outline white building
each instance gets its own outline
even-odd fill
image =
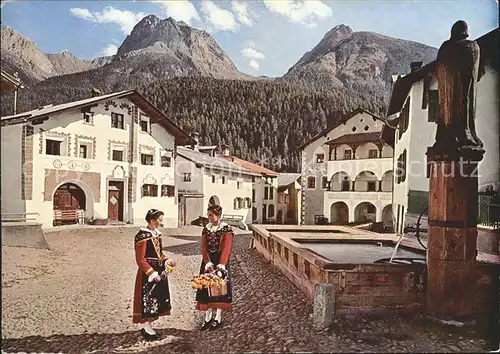
[[[13,116],[1,117],[2,143],[1,179],[2,185],[2,213],[16,214],[37,213],[39,222],[44,226],[68,222],[91,222],[97,220],[143,224],[147,209],[158,208],[166,213],[164,220],[165,227],[178,227],[178,210],[174,175],[176,145],[192,143],[192,139],[181,129],[137,92],[133,90],[101,95],[95,89],[91,98],[59,105],[49,105]]]
[[[437,126],[438,104],[438,85],[435,73],[435,61],[424,66],[420,63],[412,63],[411,72],[395,81],[388,111],[389,122],[384,129],[383,140],[393,146],[395,151],[394,170],[400,168],[401,176],[395,176],[393,205],[396,233],[402,233],[405,227],[414,225],[419,215],[424,211],[428,204],[429,183],[426,152],[428,147],[434,145]],[[498,85],[499,75],[498,54],[499,28],[481,37],[477,41],[481,49],[481,60],[485,67],[485,73],[480,79],[478,85],[476,120],[476,133],[482,141],[486,152],[479,166],[479,191],[492,190],[499,191],[499,163],[500,159],[499,138],[500,133],[499,116],[499,100],[500,94]]]
[[[384,121],[361,107],[345,116],[342,120],[311,139],[300,147],[301,153],[302,215],[301,219],[304,224],[313,224],[318,217],[326,217],[330,223],[341,223],[371,221],[391,223],[392,216],[393,149],[381,141],[380,137]]]
[[[252,180],[260,175],[215,155],[216,146],[208,147],[194,145],[190,147],[178,147],[178,160],[176,164],[176,183],[179,189],[180,211],[180,225],[186,225],[201,217],[206,217],[207,206],[215,204],[223,207],[223,218],[239,217],[243,223],[248,224],[252,223]]]
[[[279,224],[293,224],[297,225],[300,224],[301,184],[300,186],[301,174],[295,173],[278,173],[278,209],[276,223]]]

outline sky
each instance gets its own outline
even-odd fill
[[[219,0],[215,1],[203,0],[191,1],[187,0],[83,1],[18,1],[2,1],[1,16],[2,24],[10,27],[32,40],[46,53],[57,53],[66,50],[83,59],[92,59],[100,56],[114,54],[136,23],[146,15],[153,14],[162,19],[170,17],[210,33],[229,56],[240,71],[257,76],[280,76],[296,63],[304,53],[312,49],[330,29],[340,24],[348,25],[355,31],[370,31],[393,37],[411,40],[437,47],[448,38],[451,27],[456,20],[464,20],[468,23],[470,38],[474,39],[498,27],[498,0],[434,0],[406,1],[350,0],[346,1],[310,0]]]

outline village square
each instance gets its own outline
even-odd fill
[[[3,109],[1,119],[2,301],[2,352],[126,353],[273,352],[491,352],[500,350],[500,137],[498,74],[499,27],[471,38],[468,22],[455,20],[428,61],[416,55],[390,75],[390,90],[382,110],[352,99],[335,121],[327,121],[328,108],[322,106],[313,114],[309,101],[299,115],[311,114],[311,122],[281,127],[271,120],[259,127],[254,115],[247,136],[236,137],[229,132],[239,127],[233,122],[222,124],[228,133],[188,120],[190,103],[177,103],[187,120],[169,115],[169,104],[158,104],[166,90],[129,85],[112,91],[95,84],[108,66],[110,78],[119,71],[116,62],[129,60],[131,78],[143,65],[133,47],[156,53],[186,33],[189,24],[169,18],[164,21],[143,12],[110,62],[59,75],[20,72],[19,42],[26,49],[27,38],[2,48],[1,92]],[[325,36],[318,51],[339,36],[349,40],[352,30],[340,24]],[[69,79],[84,82],[73,100],[68,100],[66,75],[86,75]],[[71,8],[73,16],[102,23],[102,14]],[[265,145],[265,129],[274,129],[280,153]],[[292,129],[310,129],[300,142],[289,138]],[[52,94],[52,88],[61,90],[57,99],[35,106],[43,96]],[[208,286],[194,280],[210,274],[221,281]],[[19,35],[2,25],[2,42]],[[183,94],[193,103],[211,92]],[[151,56],[147,71],[159,76]],[[200,84],[180,81],[172,84],[184,88]],[[302,60],[328,54],[306,54]],[[287,130],[285,141],[279,130]],[[205,119],[205,110],[196,119]]]

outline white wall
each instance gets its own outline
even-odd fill
[[[22,125],[16,125],[14,126],[6,126],[1,128],[1,148],[2,152],[1,165],[1,207],[2,213],[26,213],[25,202],[21,199],[22,165]]]
[[[368,158],[370,149],[378,149],[376,145],[369,143],[360,146],[356,151],[355,160],[343,160],[345,150],[350,149],[348,145],[337,146],[337,160],[329,162],[329,147],[324,143],[344,135],[349,134],[380,132],[384,123],[363,112],[356,115],[343,124],[334,129],[325,136],[305,147],[302,153],[302,180],[306,211],[304,224],[313,224],[315,215],[321,214],[330,219],[330,207],[338,199],[332,200],[331,193],[322,188],[322,177],[324,176],[331,180],[333,176],[342,171],[353,181],[364,171],[373,171],[377,180],[381,180],[384,174],[393,169],[392,148],[386,145],[382,150],[382,158]],[[360,204],[358,193],[353,200],[351,194],[342,194],[341,198],[350,203]],[[307,188],[307,180],[308,176],[316,176],[316,188],[312,189]],[[325,163],[316,163],[316,155],[319,151],[325,154]],[[333,180],[332,187],[340,190],[341,183]],[[363,189],[363,181],[356,184],[356,190]],[[383,186],[387,189],[387,181]],[[332,151],[332,160],[335,158]],[[378,181],[376,187],[378,188]]]
[[[148,145],[155,150],[155,166],[144,166],[140,164],[140,154],[137,163],[128,164],[129,148],[133,126],[139,132],[139,124],[133,125],[131,116],[126,107],[119,108],[123,104],[133,105],[126,99],[115,99],[116,107],[110,106],[107,112],[102,102],[91,110],[94,112],[93,124],[86,124],[79,109],[67,110],[53,115],[41,125],[35,126],[33,168],[35,172],[33,178],[33,199],[26,202],[27,212],[40,212],[40,220],[44,226],[52,226],[53,212],[53,190],[45,191],[45,170],[59,170],[58,177],[59,185],[69,182],[79,185],[86,194],[87,203],[86,218],[108,218],[108,180],[124,181],[124,221],[143,224],[147,209],[156,208],[163,210],[166,214],[164,221],[165,227],[176,227],[178,222],[177,197],[141,197],[142,183],[148,178],[158,183],[158,195],[161,195],[161,183],[168,181],[175,182],[169,176],[173,176],[175,165],[174,160],[171,167],[160,167],[160,149],[174,147],[174,137],[158,125],[153,125],[152,130],[153,135],[167,146],[163,146],[157,140],[147,133],[140,133],[138,138],[139,144]],[[51,137],[64,138],[62,156],[45,155],[45,139]],[[91,186],[82,182],[81,177],[84,172],[95,172],[100,174],[100,201],[93,195]],[[128,191],[127,184],[132,166],[137,167],[136,203],[128,203]],[[112,144],[125,146],[125,162],[111,161]],[[125,129],[116,129],[111,127],[111,112],[124,114]],[[88,158],[78,158],[78,144],[83,141],[88,142],[92,145]],[[50,193],[50,201],[44,201],[44,193]],[[76,172],[76,177],[70,176],[65,171]],[[42,154],[39,150],[40,143],[42,148]]]

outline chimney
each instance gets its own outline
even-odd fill
[[[193,150],[198,150],[199,140],[199,133],[195,132],[192,132],[190,135],[193,140],[195,140],[195,144],[191,146]]]
[[[230,156],[230,152],[229,147],[228,145],[224,143],[224,144],[221,145],[222,153],[223,156]]]
[[[96,97],[101,95],[102,93],[100,89],[96,88],[92,88],[91,93],[91,97]]]
[[[421,68],[423,64],[423,62],[421,61],[417,62],[414,62],[410,63],[411,72],[413,72]]]

